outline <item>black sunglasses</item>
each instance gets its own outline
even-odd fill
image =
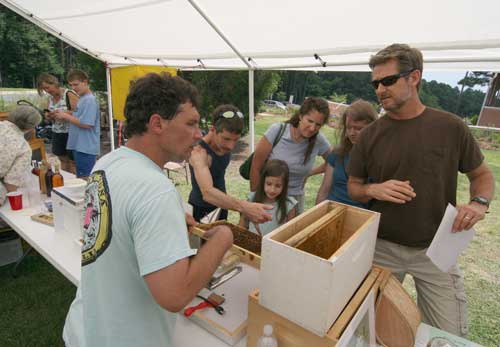
[[[374,89],[378,89],[380,83],[381,84],[387,87],[395,84],[399,79],[399,78],[404,77],[416,70],[414,69],[407,71],[385,77],[378,80],[372,80],[371,83],[374,88]]]

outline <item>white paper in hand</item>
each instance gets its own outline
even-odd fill
[[[427,251],[426,254],[431,260],[441,271],[446,272],[457,262],[458,257],[463,250],[467,248],[475,233],[475,229],[464,230],[459,232],[453,233],[452,230],[453,223],[458,213],[455,207],[450,204],[448,204],[445,214],[437,231],[432,242]]]

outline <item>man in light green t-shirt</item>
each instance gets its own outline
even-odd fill
[[[209,239],[197,252],[189,247],[186,220],[193,220],[185,217],[181,199],[174,186],[161,169],[167,161],[187,160],[194,145],[202,136],[198,126],[198,93],[192,85],[180,78],[167,75],[150,74],[134,82],[125,105],[127,145],[108,154],[97,162],[89,179],[85,196],[84,244],[82,248],[82,275],[76,297],[70,308],[62,336],[67,347],[101,347],[171,346],[177,312],[192,300],[210,278],[233,241],[231,229],[225,227],[216,227],[208,232]]]

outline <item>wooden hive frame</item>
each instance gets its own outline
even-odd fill
[[[242,262],[255,268],[260,269],[261,258],[260,254],[261,246],[261,237],[258,235],[244,228],[226,221],[218,221],[210,224],[199,224],[193,227],[191,231],[193,234],[203,238],[206,231],[216,226],[223,225],[227,226],[233,231],[234,242],[231,249],[233,253],[238,255]],[[244,239],[251,240],[251,246],[248,244],[244,244],[243,238],[241,236],[243,232],[248,237]]]

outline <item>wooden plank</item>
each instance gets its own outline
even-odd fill
[[[373,217],[373,213],[356,208],[349,208],[346,213],[344,222],[343,243],[357,231],[362,225],[366,223],[366,221]]]
[[[292,247],[296,247],[303,242],[310,238],[316,233],[320,231],[333,221],[336,217],[340,215],[347,209],[343,206],[334,206],[336,207],[325,215],[294,235],[284,242],[286,244]]]
[[[279,347],[296,347],[303,346],[326,347],[333,347],[338,340],[328,337],[330,336],[321,337],[307,330],[266,308],[260,305],[258,301],[258,289],[249,295],[248,308],[247,347],[257,347],[259,338],[263,333],[263,326],[270,323],[274,329],[274,334],[278,341]]]
[[[357,237],[358,237],[363,233],[365,232],[365,229],[369,227],[374,221],[376,217],[372,215],[360,225],[357,230],[356,230],[352,233],[353,234],[349,233],[346,234],[346,225],[347,221],[345,219],[344,224],[344,230],[342,236],[341,244],[337,251],[341,251],[343,249],[348,247],[351,242]]]
[[[37,222],[51,226],[54,226],[54,221],[53,214],[51,213],[39,213],[34,215],[33,216],[32,214],[31,219]]]
[[[371,290],[378,290],[377,283],[377,278],[380,276],[381,272],[380,268],[373,267],[370,273],[367,276],[365,280],[348,303],[327,334],[331,339],[339,339],[342,333],[345,329],[355,314],[367,295]]]
[[[318,256],[324,259],[328,259],[341,245],[343,227],[345,211],[344,207],[326,226],[303,240],[297,244],[296,248]]]
[[[337,205],[329,201],[324,201],[313,208],[306,211],[290,221],[272,231],[271,235],[268,236],[274,240],[280,242],[284,242],[291,237],[301,230],[302,230],[316,221],[326,214]]]
[[[242,272],[230,280],[224,283],[215,290],[217,294],[222,296],[226,299],[222,306],[225,311],[225,315],[220,315],[211,307],[197,311],[190,316],[189,319],[224,341],[228,344],[235,345],[245,335],[247,326],[248,316],[248,296],[254,289],[258,282],[259,276],[259,271],[249,266],[242,265]],[[194,306],[201,302],[199,298],[194,298],[188,306]],[[205,297],[211,292],[204,288],[199,294]]]

